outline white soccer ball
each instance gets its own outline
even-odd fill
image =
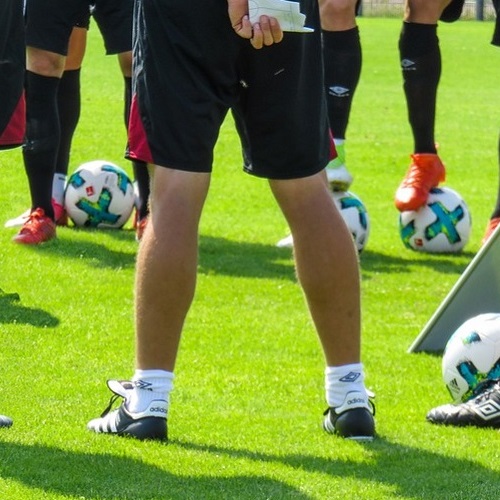
[[[332,194],[333,199],[352,235],[357,249],[360,254],[367,244],[370,230],[370,219],[366,207],[359,197],[350,191],[345,192],[335,191]]]
[[[121,228],[128,220],[134,207],[135,195],[132,181],[124,170],[113,163],[101,160],[95,160],[81,165],[68,179],[65,192],[65,207],[68,215],[76,226],[99,228]]]
[[[457,192],[447,187],[439,187],[431,190],[426,204],[416,211],[406,211],[401,213],[399,219],[399,226],[400,236],[405,246],[413,250],[432,253],[457,253],[461,251],[469,240],[471,228],[471,218],[469,210],[465,202]]]
[[[483,384],[488,381],[500,379],[500,313],[481,314],[466,321],[455,331],[447,343],[442,360],[442,374],[444,382],[454,402],[463,402],[473,397]]]

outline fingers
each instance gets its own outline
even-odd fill
[[[283,32],[278,22],[275,18],[266,16],[261,16],[258,23],[253,24],[253,35],[250,40],[253,47],[257,49],[277,43],[281,42],[283,38]]]
[[[250,21],[248,16],[247,15],[242,17],[241,22],[235,25],[233,25],[233,28],[239,36],[243,37],[241,38],[251,39],[253,34],[252,25]]]

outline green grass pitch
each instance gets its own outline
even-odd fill
[[[441,380],[439,355],[406,353],[408,347],[476,253],[496,196],[498,176],[497,148],[500,93],[498,74],[500,50],[489,45],[493,24],[466,21],[439,27],[444,67],[438,97],[436,135],[448,173],[446,184],[463,195],[473,216],[471,240],[461,255],[420,255],[403,247],[392,197],[408,165],[413,144],[406,116],[397,48],[399,19],[360,19],[364,64],[348,130],[347,164],[356,177],[351,190],[364,201],[371,219],[371,236],[361,258],[363,323],[363,353],[368,385],[376,394],[378,439],[370,444],[351,443],[325,434],[320,427],[324,404],[322,355],[295,278],[290,251],[274,246],[288,231],[264,181],[242,174],[239,142],[230,119],[225,123],[217,148],[212,187],[201,224],[198,291],[183,336],[169,418],[171,443],[165,445],[94,435],[86,430],[86,422],[102,412],[109,398],[105,379],[131,377],[133,366],[133,278],[137,246],[130,224],[122,231],[59,229],[57,240],[35,249],[11,244],[15,229],[3,229],[3,222],[28,208],[29,196],[20,150],[0,153],[1,188],[0,193],[0,289],[20,295],[20,301],[0,299],[0,411],[14,418],[12,429],[0,429],[0,499],[89,499],[93,500],[194,499],[490,499],[498,496],[500,480],[500,436],[496,430],[439,428],[424,421],[427,410],[450,399]],[[82,75],[82,116],[74,141],[71,169],[88,160],[104,158],[131,170],[124,158],[123,85],[116,58],[105,57],[99,31],[93,25]]]

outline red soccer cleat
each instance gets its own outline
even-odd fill
[[[500,223],[500,217],[496,217],[489,220],[489,221],[486,228],[485,233],[482,240],[482,244],[483,246],[486,242],[491,236],[497,227]]]
[[[58,226],[67,226],[68,224],[68,216],[64,206],[58,203],[53,199],[52,200],[52,206],[54,211],[54,215],[57,227]]]
[[[56,237],[56,226],[54,221],[50,218],[46,216],[44,210],[39,207],[31,212],[30,216],[24,224],[19,232],[13,239],[14,242],[22,244],[33,245],[39,244],[52,239]]]
[[[148,217],[146,216],[137,222],[135,229],[136,231],[136,241],[141,241],[142,238],[148,222]]]
[[[445,180],[445,168],[437,154],[425,153],[411,155],[412,161],[405,177],[398,188],[395,197],[395,204],[397,209],[402,212],[416,210],[426,203],[431,189],[435,187],[441,182]]]

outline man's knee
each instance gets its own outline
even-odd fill
[[[27,47],[27,69],[32,72],[42,76],[53,77],[60,78],[64,70],[65,62],[65,56],[52,52],[32,47]]]

